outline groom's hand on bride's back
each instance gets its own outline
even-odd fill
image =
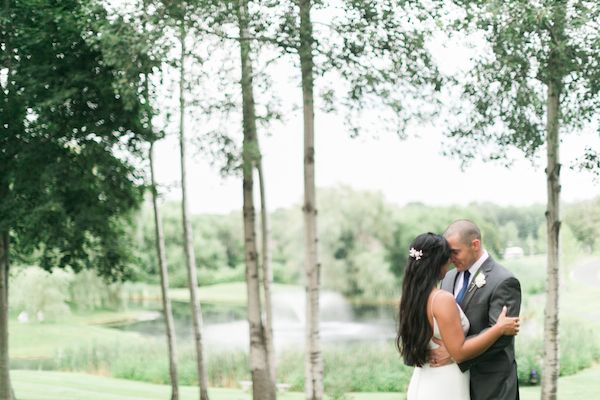
[[[439,347],[435,349],[430,350],[429,359],[429,363],[431,367],[439,367],[444,366],[450,364],[454,362],[451,357],[446,348],[442,340],[441,340],[433,336],[432,341],[436,343]]]

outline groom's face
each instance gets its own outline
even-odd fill
[[[463,272],[472,266],[478,258],[479,242],[478,240],[474,240],[469,243],[462,241],[459,233],[446,238],[451,248],[451,261],[459,272]]]

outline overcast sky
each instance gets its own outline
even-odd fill
[[[350,139],[339,121],[322,115],[316,120],[316,180],[318,188],[343,184],[362,190],[380,191],[389,202],[400,205],[415,201],[433,205],[467,204],[471,202],[489,201],[504,205],[523,205],[546,202],[545,158],[541,158],[536,166],[523,159],[508,169],[497,164],[476,162],[463,172],[457,160],[440,155],[442,134],[432,129],[419,131],[420,137],[402,141],[392,133],[380,135],[378,139],[364,138]],[[303,193],[302,149],[302,125],[298,117],[275,130],[271,137],[262,139],[267,190],[268,204],[271,209],[301,204]],[[189,180],[190,206],[193,212],[223,213],[241,209],[242,203],[241,181],[237,178],[223,178],[204,161],[197,157],[189,161]],[[170,199],[180,198],[180,189],[176,186],[179,179],[178,141],[172,137],[161,142],[157,147],[156,165],[159,184],[172,185],[166,197]],[[562,199],[568,201],[591,198],[600,194],[600,185],[594,184],[591,174],[562,168]],[[597,142],[597,134],[568,135],[563,143],[561,156],[567,166],[588,143]]]
[[[540,157],[535,165],[521,157],[510,169],[491,163],[476,162],[462,172],[459,161],[441,155],[441,146],[443,126],[417,126],[409,130],[409,140],[400,140],[393,132],[379,131],[375,140],[369,135],[352,140],[339,117],[317,111],[316,120],[316,187],[326,187],[344,184],[360,190],[380,191],[389,202],[399,205],[417,201],[432,205],[464,204],[487,201],[503,205],[524,205],[546,202],[545,149],[540,150]],[[303,132],[300,108],[286,114],[284,123],[273,124],[269,138],[260,130],[269,209],[301,205],[303,193]],[[241,180],[237,178],[222,178],[204,159],[190,157],[188,166],[190,206],[193,213],[223,213],[242,208]],[[572,134],[562,131],[561,160],[564,166],[562,170],[562,200],[569,201],[591,198],[600,194],[600,185],[595,184],[590,173],[571,170],[570,166],[588,144],[600,149],[600,140],[592,128],[585,134]],[[438,37],[430,46],[443,73],[456,74],[469,68],[469,56],[485,50],[485,42],[471,37],[469,47],[460,40],[448,41]],[[180,199],[178,140],[172,135],[156,145],[156,165],[157,175],[167,199]],[[301,103],[301,94],[295,73],[290,66],[284,66],[275,72],[275,83],[271,89],[288,105]],[[172,91],[168,93],[176,98],[177,94]],[[316,94],[320,88],[317,80]]]

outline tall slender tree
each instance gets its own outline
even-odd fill
[[[151,182],[152,200],[154,213],[155,231],[156,246],[160,275],[163,312],[166,328],[166,332],[169,360],[169,368],[171,384],[171,400],[179,400],[179,392],[177,366],[177,348],[175,332],[171,302],[169,296],[169,277],[165,249],[165,245],[163,227],[158,200],[158,195],[154,169],[154,142],[151,142],[149,153],[149,160],[151,176]]]
[[[352,112],[364,109],[376,98],[397,117],[395,127],[400,133],[409,119],[431,115],[431,105],[435,103],[433,93],[438,90],[442,82],[425,45],[431,27],[415,26],[414,21],[431,21],[438,8],[427,9],[414,3],[395,0],[333,1],[286,0],[253,3],[252,23],[258,27],[246,38],[234,38],[221,29],[210,32],[224,38],[272,45],[280,55],[299,55],[302,84],[305,143],[304,150],[305,172],[305,197],[303,206],[305,219],[307,310],[306,347],[307,351],[305,385],[307,397],[321,398],[323,394],[323,368],[320,352],[318,318],[318,306],[320,267],[318,258],[317,217],[315,178],[314,116],[315,112],[314,77],[333,72],[332,81],[344,80],[349,89],[338,102]],[[321,29],[314,33],[311,13],[314,8],[336,17],[318,25]],[[337,101],[326,101],[330,109]],[[333,96],[327,95],[324,100],[331,100]],[[401,89],[390,91],[390,87]],[[319,62],[315,63],[315,54]]]
[[[313,28],[311,18],[312,0],[299,0],[299,7],[300,20],[299,45],[298,51],[300,59],[301,77],[302,85],[304,144],[304,201],[303,206],[305,237],[305,280],[306,302],[306,322],[305,391],[307,399],[314,400],[321,400],[323,396],[323,363],[320,345],[319,314],[320,266],[318,254],[317,217],[315,173],[315,153],[314,104],[314,62],[313,57],[314,45]]]
[[[541,397],[545,400],[556,400],[559,371],[559,292],[560,172],[561,166],[559,154],[562,130],[578,130],[590,123],[600,108],[600,76],[598,72],[600,61],[600,34],[598,28],[600,17],[600,4],[588,1],[546,0],[534,3],[516,1],[454,1],[466,13],[466,17],[454,25],[460,29],[476,30],[482,32],[492,51],[475,60],[475,66],[463,80],[462,93],[466,104],[459,104],[462,110],[454,114],[460,117],[452,121],[453,126],[449,133],[449,152],[459,156],[466,162],[482,155],[486,159],[511,161],[508,151],[511,147],[522,150],[526,157],[534,159],[540,148],[546,147],[547,218],[547,267],[546,300],[544,323],[544,353]]]
[[[205,364],[202,337],[202,318],[201,307],[198,294],[198,284],[192,228],[189,218],[189,210],[187,192],[187,185],[185,119],[186,102],[185,98],[186,82],[186,73],[185,66],[187,49],[186,51],[187,28],[185,22],[185,14],[181,16],[179,31],[179,40],[181,44],[179,66],[179,136],[181,171],[182,209],[183,237],[190,295],[190,302],[192,314],[194,341],[196,348],[196,352],[197,370],[199,382],[200,396],[200,400],[208,400],[208,375]]]
[[[103,40],[107,43],[101,47],[107,61],[121,69],[126,87],[137,77],[141,77],[142,85],[141,90],[135,88],[128,90],[128,97],[139,100],[145,104],[142,121],[144,128],[153,133],[147,154],[150,170],[150,188],[154,213],[155,231],[155,240],[160,276],[163,311],[166,327],[166,334],[171,385],[172,389],[171,394],[172,400],[178,399],[179,395],[177,372],[177,352],[171,303],[168,294],[169,283],[162,222],[158,200],[154,166],[154,144],[163,133],[155,133],[153,118],[157,112],[154,106],[156,97],[155,86],[151,81],[158,66],[165,62],[168,42],[164,38],[163,28],[168,20],[156,1],[148,0],[136,0],[127,11],[126,17],[117,11],[110,18],[118,22],[126,19],[131,22],[126,27],[121,23],[117,25],[104,22],[98,22],[103,28]]]
[[[439,6],[426,7],[420,4],[394,0],[328,1],[292,0],[277,3],[272,25],[276,26],[277,35],[271,40],[284,51],[299,56],[302,93],[304,142],[304,200],[303,207],[305,230],[305,274],[307,319],[306,332],[305,392],[308,399],[321,399],[323,395],[323,367],[319,335],[319,299],[321,267],[318,254],[317,213],[315,177],[315,77],[329,74],[330,81],[343,82],[348,91],[339,96],[335,94],[340,90],[325,90],[322,100],[328,110],[340,108],[346,110],[351,134],[355,135],[365,126],[353,121],[361,111],[370,107],[385,108],[391,111],[393,128],[403,135],[409,120],[430,117],[435,111],[436,99],[435,94],[440,88],[442,80],[425,45]],[[327,16],[327,22],[319,21],[316,31],[312,19],[313,11]]]
[[[257,135],[257,147],[259,154],[256,164],[256,168],[258,173],[261,208],[261,263],[262,281],[264,293],[265,338],[268,362],[270,369],[271,381],[276,384],[277,381],[275,352],[274,345],[273,322],[274,324],[272,301],[272,292],[273,274],[271,265],[270,242],[271,235],[269,227],[269,220],[267,203],[266,186],[263,168],[262,156]]]
[[[242,171],[243,175],[243,206],[246,276],[248,304],[248,317],[250,336],[250,357],[253,387],[253,399],[273,400],[276,398],[275,383],[271,377],[271,371],[267,349],[266,334],[261,313],[260,284],[259,275],[258,254],[256,240],[256,222],[254,200],[254,171],[258,161],[259,153],[257,138],[256,117],[253,89],[253,73],[250,41],[248,0],[240,0],[238,4],[238,17],[240,45],[243,128]]]
[[[169,367],[169,373],[171,385],[171,400],[179,400],[179,391],[177,361],[177,346],[171,301],[169,295],[169,275],[165,247],[165,242],[162,218],[158,201],[158,191],[155,173],[154,160],[154,146],[157,141],[151,140],[148,152],[148,159],[150,171],[150,186],[154,216],[155,230],[155,240],[160,276],[162,310],[165,323],[165,328],[167,343]],[[153,23],[149,14],[149,9],[150,5],[148,0],[142,0],[142,31],[143,39],[147,39],[152,46],[156,48],[157,36],[155,32],[156,27],[149,26]],[[144,97],[147,104],[152,104],[153,100],[150,91],[150,74],[145,74],[144,79]],[[151,130],[153,130],[152,119],[153,113],[148,115],[146,122]]]
[[[260,294],[260,284],[262,284],[264,296],[247,303],[249,308],[260,307],[251,314],[260,315],[261,331],[264,338],[251,338],[251,344],[257,340],[265,342],[267,363],[273,388],[275,387],[276,377],[275,352],[273,342],[272,273],[270,262],[268,214],[263,166],[257,131],[257,123],[258,119],[266,125],[274,119],[279,118],[279,114],[274,110],[270,102],[264,103],[265,115],[257,115],[254,92],[256,76],[253,65],[253,54],[257,54],[262,44],[256,33],[264,26],[266,18],[262,13],[262,4],[255,2],[252,7],[254,12],[250,13],[250,1],[231,0],[226,2],[208,2],[204,9],[209,17],[209,23],[197,28],[201,31],[217,36],[221,42],[229,41],[240,47],[242,77],[241,81],[242,93],[243,126],[253,131],[249,136],[244,133],[245,141],[252,149],[244,159],[243,149],[240,153],[231,147],[232,140],[230,136],[217,130],[217,136],[207,135],[206,140],[218,143],[219,147],[215,155],[227,161],[221,173],[230,173],[238,168],[231,169],[241,161],[243,176],[244,163],[251,162],[251,167],[257,171],[261,209],[261,249],[259,253],[254,233],[251,246],[256,253],[255,258],[249,258],[252,263],[256,263],[259,285],[258,291],[254,290],[254,282],[249,280],[248,284],[253,296]],[[232,104],[230,100],[224,103],[218,102],[211,106],[227,116],[232,110]],[[256,218],[244,213],[244,224],[250,228],[245,232],[256,232]],[[225,33],[232,24],[238,32],[238,36]],[[259,333],[259,330],[251,331],[251,335]],[[262,345],[255,351],[263,352]],[[253,316],[251,324],[258,323]],[[247,265],[252,271],[255,265]],[[252,176],[252,185],[254,188],[254,176]],[[233,97],[225,95],[228,100]],[[256,208],[252,202],[252,209]],[[251,360],[252,366],[256,363]]]

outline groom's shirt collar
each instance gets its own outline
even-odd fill
[[[482,265],[489,257],[489,253],[485,250],[483,250],[483,253],[479,259],[468,269],[470,273],[470,282],[472,280],[479,269]],[[454,295],[456,296],[462,287],[464,279],[464,273],[460,272],[455,284],[454,291]]]
[[[484,249],[482,254],[481,256],[469,269],[471,279],[474,279],[473,278],[481,266],[489,257],[489,253]]]

